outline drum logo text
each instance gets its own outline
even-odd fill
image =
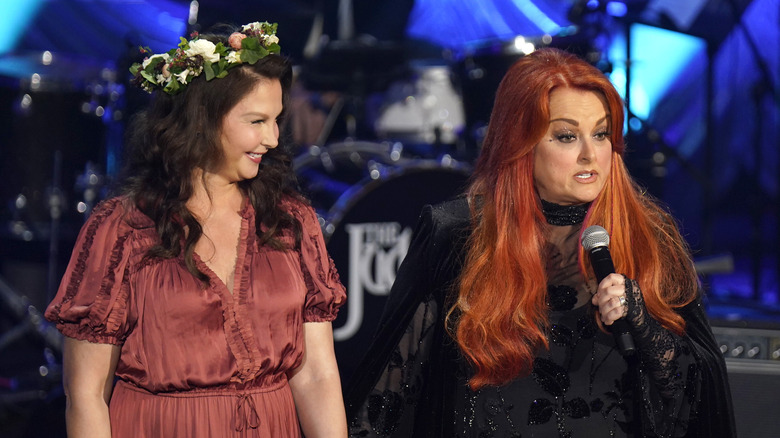
[[[408,227],[403,230],[401,224],[397,222],[346,224],[345,229],[349,236],[348,298],[347,302],[348,312],[346,323],[342,326],[334,329],[334,340],[339,341],[347,340],[352,337],[361,327],[364,315],[364,291],[376,296],[383,296],[388,295],[395,278],[397,270],[407,253],[411,239],[412,229]]]

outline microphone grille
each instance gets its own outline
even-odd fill
[[[586,251],[590,251],[598,247],[609,247],[610,238],[606,229],[598,225],[593,225],[586,228],[581,237],[581,244]]]

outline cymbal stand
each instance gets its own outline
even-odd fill
[[[61,380],[62,376],[62,366],[56,357],[61,356],[63,348],[63,337],[53,325],[47,322],[41,313],[24,297],[17,293],[0,276],[0,304],[7,308],[20,323],[0,337],[0,351],[32,332],[41,338],[46,345],[43,349],[43,357],[45,362],[33,370],[18,374],[12,377],[0,377],[0,409],[6,406],[17,408],[23,403],[32,402],[58,397],[62,392]]]
[[[328,140],[335,124],[337,121],[346,103],[346,98],[342,96],[338,98],[328,113],[323,127],[317,138],[315,145],[320,146],[324,146]],[[350,124],[347,129],[349,138],[355,138],[355,128],[353,124]]]
[[[63,341],[62,336],[54,326],[46,321],[41,312],[25,297],[16,292],[0,276],[0,303],[10,311],[15,319],[21,323],[1,336],[0,337],[0,351],[32,330],[37,335],[49,346],[57,352],[61,352]]]
[[[53,299],[55,291],[57,287],[58,279],[56,278],[58,270],[59,240],[60,222],[65,201],[63,193],[60,187],[61,183],[62,153],[59,149],[54,152],[54,166],[52,186],[49,191],[48,202],[50,218],[50,227],[47,282],[46,299],[47,304]]]

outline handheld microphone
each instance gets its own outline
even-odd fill
[[[608,232],[602,227],[598,225],[594,225],[588,227],[583,233],[581,239],[581,243],[584,249],[588,252],[593,270],[599,283],[607,276],[615,271],[611,256],[608,248],[610,240]],[[629,356],[635,353],[636,348],[630,332],[629,323],[622,317],[612,323],[609,329],[613,335],[620,351],[623,356]]]

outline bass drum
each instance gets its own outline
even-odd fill
[[[345,187],[343,182],[327,178],[313,168],[299,169],[298,174],[304,176],[303,180],[312,182],[312,175],[319,173],[317,185],[310,195],[319,213],[328,250],[338,270],[341,280],[347,289],[347,302],[333,323],[336,353],[342,377],[345,381],[350,377],[369,343],[381,315],[398,268],[407,252],[413,231],[423,206],[452,199],[465,190],[470,172],[470,166],[448,159],[401,159],[385,146],[376,145],[372,148],[365,145],[351,151],[340,144],[327,150],[329,161],[334,164],[331,176],[350,177],[362,172],[364,176],[361,180],[345,189],[329,207],[323,209],[321,200],[334,196],[332,191],[323,196],[319,189],[326,188]],[[340,165],[345,172],[337,171]]]

